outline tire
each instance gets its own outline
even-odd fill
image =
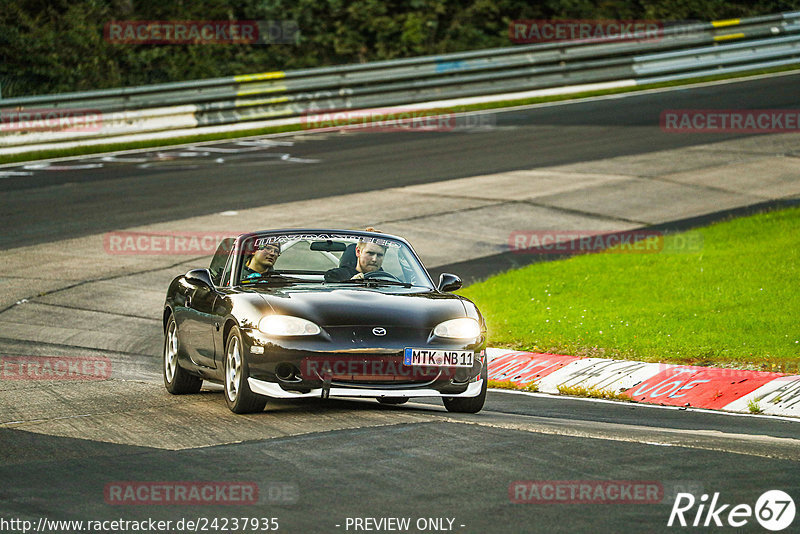
[[[177,325],[174,317],[170,315],[165,332],[163,348],[162,373],[166,389],[173,394],[179,394],[196,393],[200,391],[203,381],[201,378],[191,374],[187,370],[180,366],[178,359],[178,346]]]
[[[387,405],[400,405],[408,402],[409,398],[407,397],[379,397],[377,399],[379,403]]]
[[[238,327],[234,326],[229,333],[223,363],[223,371],[224,397],[229,408],[233,413],[243,414],[263,411],[267,401],[266,397],[252,393],[248,383],[249,370],[243,349],[244,346],[241,333]]]
[[[488,361],[485,361],[481,375],[482,382],[483,382],[480,394],[475,397],[443,397],[442,399],[444,406],[448,412],[463,413],[477,413],[483,408],[487,393],[488,371]]]

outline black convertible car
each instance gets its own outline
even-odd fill
[[[483,406],[487,389],[486,327],[482,315],[470,300],[450,293],[462,285],[456,275],[442,274],[436,286],[409,244],[403,238],[375,232],[306,229],[256,232],[222,240],[208,269],[196,269],[174,279],[168,289],[163,314],[164,333],[163,375],[166,389],[173,394],[199,392],[203,379],[223,384],[225,401],[234,413],[261,411],[269,398],[322,397],[372,397],[385,404],[400,404],[412,397],[440,397],[448,411],[477,413]]]

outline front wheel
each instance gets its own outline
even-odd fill
[[[488,371],[488,359],[484,364],[481,374],[482,385],[481,390],[479,395],[475,397],[443,397],[442,399],[444,406],[449,412],[464,413],[477,413],[483,408],[487,393]]]
[[[163,363],[162,368],[165,387],[170,393],[175,394],[195,393],[199,392],[202,386],[203,380],[196,376],[191,374],[185,369],[180,366],[178,360],[178,345],[177,324],[172,314],[168,321],[165,333],[163,352]]]
[[[234,326],[231,330],[227,341],[224,362],[224,396],[229,409],[235,413],[240,414],[259,412],[263,410],[268,400],[264,397],[253,393],[250,389],[247,379],[249,375],[248,365],[244,356],[244,346],[241,333],[238,327]]]

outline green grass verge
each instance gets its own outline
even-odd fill
[[[231,139],[296,131],[304,131],[303,124],[274,127],[259,128],[234,132],[194,135],[184,137],[123,143],[112,143],[94,146],[86,146],[74,148],[45,150],[20,154],[0,155],[0,164],[6,164],[110,152],[171,146],[208,141]],[[673,87],[705,82],[739,78],[772,73],[800,70],[800,64],[766,69],[758,69],[746,72],[699,77],[678,81],[647,84],[639,86],[530,98],[452,107],[429,111],[430,115],[435,111],[443,113],[457,113],[519,106],[633,92],[659,88]]]
[[[759,414],[763,412],[763,409],[755,399],[752,399],[748,401],[747,405],[749,412],[755,414]]]
[[[493,380],[489,380],[487,383],[487,387],[497,389],[504,389],[517,390],[531,392],[538,392],[538,384],[532,382],[527,384],[523,386],[519,385],[512,381],[508,380],[501,381]]]
[[[703,236],[699,252],[642,254],[604,253],[575,256],[565,260],[538,263],[489,278],[459,291],[474,301],[486,316],[491,346],[543,352],[676,363],[727,366],[797,373],[800,359],[800,330],[796,327],[800,309],[800,293],[797,289],[800,278],[800,208],[790,208],[722,222],[693,231]],[[681,239],[682,234],[676,234],[666,239]]]
[[[594,398],[620,401],[627,402],[634,402],[632,398],[618,392],[612,390],[593,387],[588,388],[584,386],[571,386],[559,385],[557,388],[559,394],[590,398]]]

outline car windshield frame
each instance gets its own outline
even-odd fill
[[[364,285],[368,287],[411,287],[432,290],[436,288],[430,275],[411,245],[404,239],[394,235],[372,232],[322,229],[293,229],[250,233],[239,236],[231,254],[235,254],[232,286],[268,285],[272,278],[275,285],[298,284],[318,284],[322,285],[341,284],[342,282],[324,281],[325,271],[338,267],[344,251],[335,249],[341,245],[331,245],[332,250],[311,250],[311,242],[341,243],[354,246],[360,239],[387,247],[383,267],[387,267],[386,272],[398,278],[403,284],[386,283],[389,279],[382,280],[378,277],[368,279]],[[251,281],[242,279],[242,272],[246,263],[257,249],[267,243],[279,243],[281,247],[281,255],[275,263],[276,268],[274,272],[285,277],[269,277],[257,278]],[[281,260],[288,257],[283,255],[297,246],[296,250],[306,254],[314,253],[316,262],[322,261],[325,268],[318,264],[316,269],[281,269]],[[298,253],[291,259],[297,261]]]

